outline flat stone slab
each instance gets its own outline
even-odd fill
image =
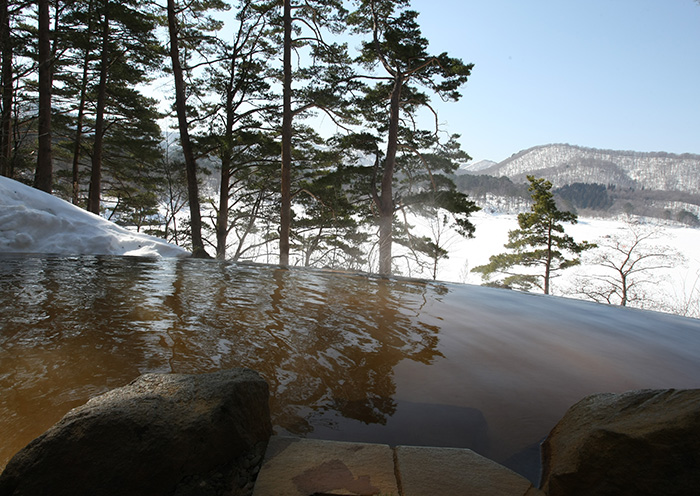
[[[270,438],[264,461],[255,485],[253,496],[328,496],[372,496],[376,495],[389,496],[399,495],[394,469],[394,454],[392,448],[387,445],[359,443],[352,443],[274,436]]]
[[[400,478],[403,496],[467,495],[474,496],[533,496],[541,493],[533,487],[530,481],[495,462],[467,449],[398,446],[396,450],[398,474]]]

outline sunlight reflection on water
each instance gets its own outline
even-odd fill
[[[671,316],[472,286],[392,279],[211,261],[117,257],[1,257],[0,264],[0,468],[18,450],[73,408],[95,395],[127,383],[145,372],[194,373],[243,366],[258,370],[270,384],[273,421],[278,433],[332,439],[403,444],[467,447],[506,464],[532,478],[537,478],[537,445],[570,405],[589,393],[644,388],[687,388],[700,386],[700,322]]]

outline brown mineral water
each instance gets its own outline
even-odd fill
[[[34,257],[0,256],[0,468],[16,452],[62,417],[68,410],[109,389],[123,385],[146,372],[197,373],[244,366],[258,370],[270,384],[272,419],[277,433],[318,438],[409,445],[467,447],[536,480],[539,467],[538,445],[570,405],[589,393],[644,388],[700,388],[700,321],[657,313],[474,286],[209,261],[120,257]]]

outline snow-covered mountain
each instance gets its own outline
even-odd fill
[[[489,160],[482,160],[477,162],[471,163],[471,162],[459,168],[456,172],[457,176],[458,175],[469,173],[473,173],[482,171],[498,165],[496,162]]]
[[[676,220],[694,227],[700,227],[700,155],[603,150],[562,144],[551,144],[531,148],[519,152],[499,163],[478,171],[468,170],[456,176],[458,187],[471,196],[483,202],[484,191],[500,196],[515,196],[521,199],[528,196],[526,188],[517,186],[526,184],[528,175],[544,178],[552,182],[564,202],[563,207],[569,209],[586,209],[595,215],[613,216],[632,213],[664,220]],[[505,181],[487,181],[487,176]]]
[[[641,152],[604,150],[561,144],[551,144],[531,148],[519,152],[499,163],[478,172],[494,176],[506,176],[515,182],[525,182],[528,174],[547,178],[557,187],[577,182],[582,183],[612,185],[621,188],[673,191],[695,194],[700,194],[700,155],[686,154],[679,155],[662,152]]]

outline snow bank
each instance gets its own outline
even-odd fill
[[[0,253],[35,253],[69,255],[116,255],[170,257],[187,257],[190,253],[180,247],[170,244],[159,238],[130,231],[58,198],[25,185],[16,181],[0,176]]]
[[[190,256],[188,251],[154,237],[132,232],[60,199],[4,177],[0,177],[0,254],[13,253],[33,253],[71,255],[117,255],[179,257]],[[471,220],[476,226],[476,238],[465,239],[439,222],[416,218],[412,220],[422,234],[440,240],[439,244],[449,251],[449,258],[440,261],[437,268],[437,280],[475,284],[482,284],[481,275],[470,272],[473,267],[487,263],[490,256],[503,251],[509,230],[517,228],[517,215],[497,214],[482,211],[475,213]],[[675,224],[658,225],[662,235],[658,242],[671,252],[680,252],[686,259],[676,266],[649,273],[647,288],[651,308],[694,316],[700,315],[700,257],[696,248],[700,245],[700,229],[693,229]],[[581,218],[576,226],[566,225],[566,231],[578,241],[596,242],[603,236],[624,234],[626,227],[622,220]],[[583,297],[576,293],[577,278],[591,274],[597,268],[586,264],[585,259],[582,265],[565,273],[553,283],[553,294]],[[432,267],[405,262],[401,268],[401,274],[409,277],[432,278]],[[402,249],[398,244],[395,251],[400,254]],[[694,305],[692,312],[688,311],[688,305]]]

